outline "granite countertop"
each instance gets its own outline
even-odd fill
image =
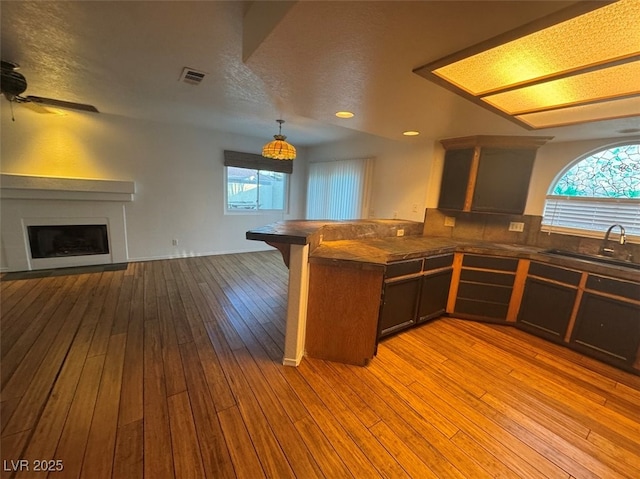
[[[362,220],[335,221],[329,220],[291,220],[281,221],[250,230],[246,232],[246,239],[251,240],[264,241],[269,243],[296,244],[300,245],[309,244],[315,246],[324,240],[328,241],[352,238],[362,239],[369,238],[395,236],[398,229],[403,229],[406,235],[422,235],[423,223],[405,220],[379,219]]]
[[[438,237],[410,236],[406,237],[395,237],[333,241],[323,242],[310,253],[310,262],[350,264],[354,267],[364,265],[383,266],[392,262],[456,252],[513,257],[523,259],[530,259],[545,263],[618,278],[627,280],[640,281],[640,270],[566,257],[545,254],[543,248],[525,245],[484,242],[462,241]]]
[[[245,232],[248,240],[264,241],[270,244],[279,244],[310,245],[310,261],[351,267],[384,268],[386,264],[392,262],[456,252],[513,257],[523,259],[528,259],[559,266],[634,281],[640,281],[640,270],[574,258],[545,254],[543,248],[519,244],[509,244],[480,241],[458,240],[450,238],[426,236],[422,235],[423,223],[404,220],[380,219],[335,221],[325,220],[288,220],[274,223]],[[397,236],[398,230],[403,230],[404,236]]]

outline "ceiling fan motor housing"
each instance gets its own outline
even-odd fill
[[[27,82],[24,76],[17,71],[5,69],[3,68],[1,72],[0,87],[1,92],[11,97],[22,94],[27,88]]]

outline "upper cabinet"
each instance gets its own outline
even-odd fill
[[[475,136],[462,138],[441,140],[446,152],[438,208],[449,209],[465,211],[517,214],[524,214],[531,173],[537,149],[554,137],[488,136]]]

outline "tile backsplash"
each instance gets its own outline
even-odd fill
[[[490,214],[441,210],[429,208],[425,214],[423,235],[428,236],[444,237],[463,240],[474,240],[501,243],[526,245],[549,249],[553,248],[592,254],[597,254],[602,242],[602,238],[591,238],[561,234],[550,233],[541,231],[542,216],[525,215]],[[640,263],[640,244],[628,243],[622,246],[615,243],[616,233],[611,244],[614,249],[614,256],[626,260],[630,254],[632,261]],[[511,222],[525,223],[522,232],[509,231],[509,226]],[[445,226],[445,220],[448,216],[455,218],[455,227]]]

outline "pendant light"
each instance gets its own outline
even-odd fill
[[[282,125],[285,121],[281,119],[276,120],[279,124],[279,133],[274,136],[274,140],[265,145],[262,150],[262,156],[268,158],[280,160],[292,160],[296,158],[296,148],[286,141],[286,136],[282,135],[281,132]]]

